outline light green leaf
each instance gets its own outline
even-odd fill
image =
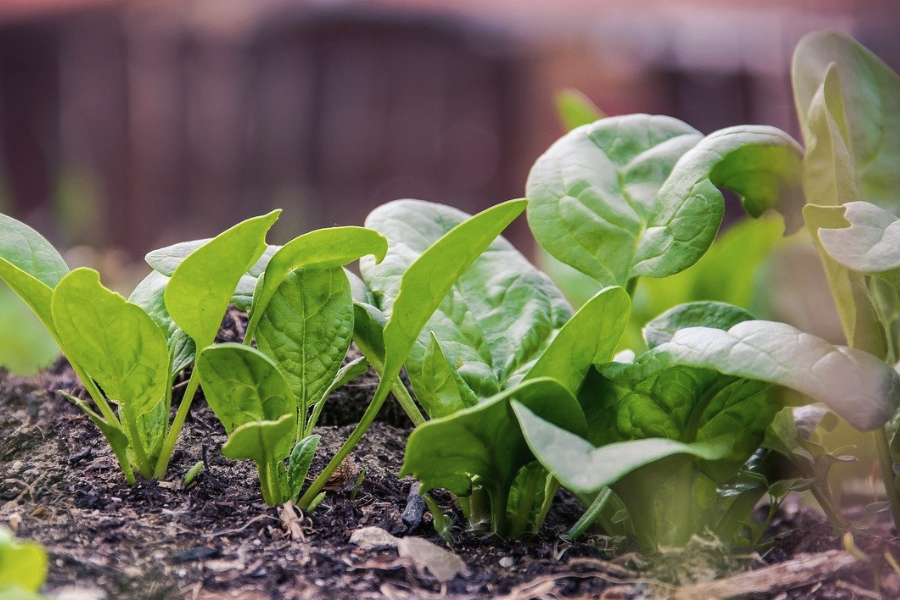
[[[583,125],[587,125],[606,117],[604,113],[586,96],[580,91],[573,89],[564,89],[556,94],[555,101],[557,113],[566,130],[572,130]]]
[[[272,463],[283,460],[289,456],[291,452],[295,423],[293,414],[286,414],[278,420],[252,421],[241,425],[232,431],[222,449],[223,456],[233,460],[252,460],[260,464]]]
[[[827,102],[837,131],[845,131],[843,141],[853,166],[855,185],[859,191],[857,196],[839,198],[838,202],[865,199],[898,215],[897,191],[900,187],[900,171],[896,168],[900,153],[900,129],[896,122],[896,115],[900,114],[900,78],[881,60],[848,36],[834,31],[826,31],[808,35],[799,42],[795,50],[792,68],[792,78],[796,108],[809,153],[814,150],[814,140],[821,140],[825,132],[821,123],[814,123],[813,107],[830,70],[834,70],[839,81],[839,97],[832,96]],[[828,204],[807,189],[807,197],[816,204]]]
[[[885,358],[887,354],[887,347],[878,314],[869,296],[868,285],[865,275],[850,270],[830,257],[821,245],[820,234],[826,230],[844,228],[847,224],[842,206],[821,206],[808,204],[803,212],[808,227],[822,250],[820,254],[826,271],[847,341],[851,347],[866,351],[878,357]]]
[[[143,309],[102,286],[97,272],[86,268],[80,268],[72,271],[59,282],[54,291],[51,305],[53,320],[70,360],[80,365],[100,386],[108,397],[123,405],[130,417],[136,418],[150,411],[163,399],[168,379],[168,356],[164,333]]]
[[[656,354],[651,360],[714,369],[723,374],[761,380],[791,388],[823,403],[859,430],[872,430],[884,425],[895,411],[900,397],[900,377],[892,368],[868,353],[841,346],[835,346],[786,324],[766,321],[743,321],[726,331],[704,327],[694,327],[679,330],[668,343],[658,346],[648,354]]]
[[[128,301],[142,307],[166,335],[167,346],[171,359],[171,373],[175,375],[192,363],[196,352],[195,345],[192,339],[172,321],[165,304],[164,294],[169,278],[154,270],[138,284],[129,297]]]
[[[430,342],[422,359],[420,375],[417,381],[417,398],[429,416],[436,418],[447,416],[465,408],[478,404],[478,398],[460,375],[455,364],[450,363],[445,355],[437,338],[432,331]]]
[[[299,236],[284,246],[272,257],[258,283],[251,312],[251,317],[247,332],[248,338],[252,337],[256,330],[257,325],[272,297],[290,272],[300,269],[329,269],[345,265],[367,255],[373,255],[377,263],[383,260],[387,247],[387,240],[377,232],[362,227],[337,227],[326,229],[321,229]]]
[[[39,545],[33,542],[20,542],[16,540],[11,532],[4,528],[0,528],[0,591],[6,588],[12,588],[25,592],[37,592],[43,584],[47,574],[48,560],[46,553]]]
[[[208,403],[229,434],[240,426],[253,421],[275,421],[288,414],[296,415],[296,404],[289,386],[272,360],[256,349],[236,343],[224,343],[205,348],[198,356],[197,363],[201,383]]]
[[[50,305],[53,289],[69,270],[63,259],[47,240],[30,227],[8,216],[0,214],[0,276],[28,305],[41,321],[57,342],[59,341],[53,324]]]
[[[562,328],[525,377],[529,379],[539,377],[553,377],[574,395],[581,386],[588,371],[594,363],[605,363],[610,360],[629,319],[631,303],[626,291],[619,287],[610,287],[603,290],[586,303]]]
[[[360,261],[363,277],[378,299],[380,308],[387,314],[396,314],[395,303],[401,288],[428,297],[426,301],[434,305],[413,345],[407,363],[413,387],[426,405],[441,402],[424,398],[428,385],[421,374],[432,331],[437,338],[448,364],[454,365],[468,386],[478,395],[484,397],[496,393],[517,370],[537,357],[557,330],[571,316],[571,309],[553,284],[505,240],[483,237],[492,241],[480,257],[474,251],[485,246],[466,248],[467,241],[461,241],[451,252],[467,252],[471,267],[463,269],[449,253],[453,241],[442,237],[468,218],[466,214],[450,207],[413,200],[390,202],[373,211],[365,223],[386,235],[390,243],[387,258],[377,267],[369,260]],[[447,292],[442,296],[432,295],[431,287],[436,273],[447,273]],[[524,206],[524,201],[513,205],[505,204],[508,215]],[[430,248],[443,243],[443,255]],[[412,269],[414,261],[424,268]],[[430,263],[420,258],[430,254]],[[491,232],[503,230],[502,223]]]
[[[537,241],[556,258],[599,281],[603,285],[625,285],[631,277],[636,248],[654,208],[657,195],[679,158],[703,139],[699,132],[676,119],[643,115],[630,115],[609,118],[575,129],[553,144],[534,164],[527,180],[526,193],[529,200],[528,220]]]
[[[830,256],[845,267],[861,273],[886,275],[900,268],[900,220],[891,213],[873,204],[858,201],[843,204],[843,215],[850,227],[819,229],[819,238],[823,246]]]
[[[511,486],[520,468],[533,459],[517,422],[510,409],[510,403],[514,398],[536,413],[565,429],[583,432],[586,428],[581,410],[575,397],[556,381],[548,378],[532,379],[482,402],[474,407],[459,411],[447,417],[432,420],[415,429],[409,439],[403,466],[399,475],[413,475],[422,482],[422,493],[437,487],[445,488],[458,495],[467,495],[471,488],[473,476],[479,476],[484,482],[502,493]]]
[[[166,247],[151,251],[145,256],[145,260],[154,270],[170,278],[175,270],[186,257],[202,246],[210,242],[214,238],[203,239],[177,243]],[[263,273],[268,262],[281,246],[273,245],[268,245],[262,255],[246,273],[254,280]]]
[[[753,315],[741,308],[721,302],[710,302],[704,301],[684,304],[675,307],[663,313],[646,325],[643,332],[648,346],[651,349],[663,343],[670,341],[678,330],[689,327],[698,326],[727,330],[737,323],[755,319]]]
[[[664,438],[650,438],[609,444],[597,448],[579,436],[542,418],[524,404],[516,402],[512,405],[530,448],[539,461],[568,489],[582,493],[593,493],[614,483],[624,476],[640,467],[674,455],[683,454],[710,461],[718,460],[732,452],[731,440],[726,438],[715,439],[702,442],[686,443]]]
[[[198,248],[182,261],[174,271],[165,291],[165,303],[174,322],[190,336],[198,347],[205,347],[213,342],[224,315],[240,279],[262,255],[266,248],[265,234],[278,217],[280,211],[274,211],[266,215],[249,219],[238,224]]]
[[[490,246],[503,229],[524,210],[527,202],[523,200],[513,200],[492,207],[458,224],[454,223],[449,231],[430,245],[404,271],[394,302],[389,306],[382,307],[386,314],[390,315],[383,334],[386,349],[385,370],[384,376],[393,378],[398,373],[427,322],[458,280]],[[482,289],[482,294],[487,296],[501,293],[501,282],[497,281],[488,289]],[[373,266],[367,261],[362,261],[361,268],[368,270]]]
[[[294,271],[284,278],[280,286],[272,293],[260,320],[256,338],[261,351],[274,359],[276,365],[289,384],[303,414],[307,407],[317,402],[334,379],[349,348],[353,331],[353,310],[349,282],[341,266],[326,268],[310,268]]]
[[[716,235],[724,210],[724,198],[718,188],[726,188],[740,195],[745,210],[752,216],[759,217],[765,210],[776,209],[784,216],[787,232],[796,231],[802,223],[801,212],[804,202],[801,180],[802,149],[790,136],[773,127],[744,125],[725,129],[710,134],[681,158],[660,190],[635,253],[632,274],[654,277],[662,277],[676,273],[692,265],[706,252]]]

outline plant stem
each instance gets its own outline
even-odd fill
[[[588,509],[570,530],[566,533],[564,537],[570,540],[578,539],[597,519],[605,508],[607,504],[612,496],[612,491],[609,487],[604,487],[592,503]]]
[[[508,488],[501,486],[497,486],[495,493],[490,494],[491,508],[491,516],[493,523],[492,528],[494,535],[501,538],[505,538],[509,532],[509,525],[507,517],[508,495]]]
[[[385,400],[393,382],[382,378],[379,383],[374,396],[359,422],[337,453],[327,465],[320,475],[316,478],[298,502],[298,506],[305,509],[324,487],[330,477],[356,445],[371,425]]]
[[[522,495],[510,533],[511,537],[516,538],[520,537],[524,532],[529,520],[534,504],[535,495],[542,476],[546,476],[546,470],[542,468],[532,468],[529,472],[525,489]]]
[[[893,470],[893,461],[885,427],[882,427],[872,432],[874,443],[876,448],[880,471],[887,499],[890,503],[892,517],[896,528],[900,529],[900,494],[895,486],[895,480],[896,476]]]
[[[160,453],[156,468],[153,475],[157,479],[164,479],[171,456],[187,415],[194,396],[199,385],[199,381],[198,370],[195,365],[190,377],[187,388],[182,399],[175,417],[170,428]]]
[[[402,381],[399,378],[395,380],[391,390],[395,398],[413,423],[415,427],[423,424],[426,420],[419,409]]]

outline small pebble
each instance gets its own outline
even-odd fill
[[[513,558],[508,556],[500,559],[499,561],[499,565],[504,568],[511,568],[514,566],[515,562]]]

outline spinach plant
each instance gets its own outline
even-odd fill
[[[17,542],[10,531],[4,528],[0,528],[0,599],[7,600],[42,600],[38,592],[46,577],[48,562],[47,556],[43,549],[37,544],[32,542]]]
[[[582,419],[574,394],[594,355],[610,358],[614,347],[606,342],[619,337],[629,301],[621,287],[602,291],[575,315],[557,288],[505,239],[495,239],[455,281],[417,336],[405,364],[414,393],[431,420],[417,427],[409,441],[402,474],[413,474],[421,480],[423,493],[438,486],[449,489],[462,498],[461,505],[473,523],[487,523],[497,535],[519,534],[540,524],[551,499],[546,474],[533,460],[509,406],[516,397],[553,421],[577,428]],[[379,306],[366,308],[370,314],[381,311],[395,315],[400,290],[410,284],[409,271],[438,240],[469,217],[465,213],[443,205],[404,199],[381,206],[370,215],[365,225],[382,232],[389,240],[388,256],[382,264],[364,261],[360,269]]]
[[[866,352],[831,345],[785,324],[754,320],[748,312],[729,305],[708,302],[684,305],[660,316],[644,329],[648,350],[636,358],[597,362],[577,393],[587,424],[587,436],[553,425],[522,404],[512,403],[533,453],[563,484],[593,503],[591,513],[599,514],[612,495],[626,507],[638,544],[645,550],[686,543],[692,535],[709,531],[734,539],[756,500],[736,502],[735,485],[780,407],[772,386],[792,388],[826,405],[862,430],[882,427],[896,408],[900,382],[895,371]],[[789,230],[797,228],[801,203],[801,148],[784,133],[769,127],[735,127],[705,136],[672,119],[634,115],[605,119],[572,131],[552,146],[535,164],[528,181],[529,221],[539,243],[556,258],[605,285],[619,285],[634,291],[639,277],[666,278],[696,263],[710,247],[721,220],[724,200],[718,187],[728,188],[740,195],[744,208],[755,217],[771,207],[783,213]]]
[[[897,235],[900,212],[900,168],[900,78],[876,56],[848,37],[835,32],[821,32],[803,38],[794,52],[792,75],[796,108],[806,146],[803,183],[808,203],[803,210],[806,224],[817,242],[849,346],[870,352],[893,367],[900,359],[900,240]],[[871,436],[895,524],[900,525],[900,483],[895,467],[900,458],[899,421],[895,418],[885,427],[878,427]]]
[[[318,230],[301,236],[273,252],[256,279],[244,345],[226,344],[205,347],[200,353],[197,366],[208,403],[223,424],[229,436],[222,453],[229,458],[254,460],[258,467],[263,498],[270,506],[292,499],[297,502],[320,437],[312,432],[327,398],[338,387],[362,374],[369,366],[362,358],[341,367],[353,333],[353,310],[351,284],[342,266],[369,253],[382,260],[388,242],[374,231],[356,226]],[[249,346],[255,339],[258,349]],[[289,458],[289,466],[285,469],[284,460]]]
[[[193,376],[171,425],[169,419],[173,375],[187,364],[191,353],[188,342],[200,347],[212,342],[238,280],[263,253],[265,233],[278,217],[278,211],[240,223],[195,250],[172,274],[168,285],[160,286],[158,278],[143,282],[129,301],[102,286],[97,271],[81,268],[70,271],[56,250],[34,230],[11,218],[0,214],[0,276],[29,305],[59,345],[83,383],[94,405],[70,395],[66,396],[93,420],[106,438],[129,485],[135,483],[135,469],[145,477],[163,478],[199,379]]]
[[[300,505],[308,505],[321,492],[330,476],[346,457],[371,424],[392,389],[396,388],[399,375],[423,328],[458,280],[511,221],[525,210],[525,200],[513,200],[490,208],[470,218],[457,221],[406,268],[387,319],[376,307],[363,303],[357,303],[354,339],[362,351],[381,376],[373,398],[357,426],[336,454],[299,500]],[[389,252],[382,264],[393,262],[397,257]],[[407,412],[418,411],[414,407]],[[420,416],[413,421],[422,421]]]

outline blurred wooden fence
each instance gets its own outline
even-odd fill
[[[299,12],[237,23],[199,22],[183,10],[118,5],[0,27],[0,140],[7,211],[23,216],[61,242],[120,247],[139,254],[162,243],[213,234],[242,218],[283,206],[282,239],[319,226],[361,223],[371,207],[396,197],[420,197],[473,210],[522,194],[524,174],[516,149],[521,133],[514,127],[523,94],[515,55],[496,33],[445,20],[335,12]]]

